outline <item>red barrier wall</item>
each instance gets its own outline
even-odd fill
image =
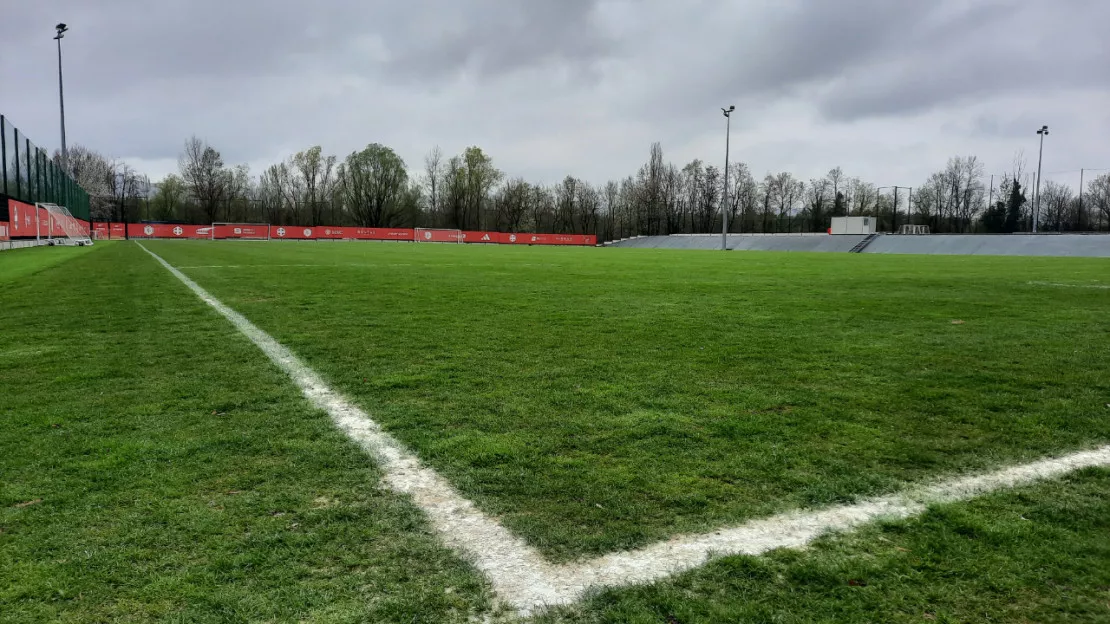
[[[368,228],[319,226],[315,227],[297,226],[270,226],[270,238],[277,240],[312,240],[317,239],[340,240],[391,240],[412,241],[414,230],[410,229],[392,228]]]
[[[127,224],[127,237],[132,238],[152,238],[205,239],[210,238],[213,230],[212,226],[185,225],[175,224]],[[111,224],[113,232],[112,238],[116,238],[114,231],[117,227],[124,224]]]
[[[507,233],[437,229],[377,228],[319,226],[269,226],[268,233],[271,240],[381,240],[412,241],[418,237],[420,242],[470,243],[532,245],[565,245],[588,246],[596,245],[596,236],[586,235]],[[164,224],[146,224],[96,223],[95,228],[99,239],[123,239],[125,226],[130,238],[208,239],[213,238],[265,238],[267,233],[266,226],[230,225],[209,226]],[[31,218],[32,235],[34,223]]]
[[[500,241],[501,234],[496,232],[464,231],[462,234],[464,243],[473,243],[498,244]]]
[[[37,214],[46,212],[36,208],[35,206],[14,200],[8,200],[9,216],[9,236],[13,238],[43,236],[47,236],[47,222]]]
[[[230,224],[228,225],[222,225],[212,226],[213,239],[265,239],[269,237],[269,225]]]
[[[458,243],[463,235],[461,231],[457,230],[435,229],[422,229],[414,231],[414,239],[418,242],[441,242]]]
[[[7,230],[9,238],[33,238],[37,236],[44,238],[52,236],[66,236],[66,229],[61,219],[45,209],[29,204],[9,199],[8,204],[9,218]],[[82,234],[87,234],[89,230],[89,223],[79,219],[73,218],[73,223],[77,225]]]
[[[596,245],[596,236],[592,235],[543,234],[517,233],[500,234],[502,244],[533,245]]]

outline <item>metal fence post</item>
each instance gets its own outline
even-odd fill
[[[0,115],[0,178],[2,178],[2,191],[6,196],[8,193],[8,187],[7,176],[8,178],[7,163],[6,136],[6,120],[3,115]]]
[[[20,158],[18,140],[18,131],[13,128],[13,134],[16,138],[14,143],[15,171],[14,169],[15,177],[15,197],[21,197],[21,185],[20,162]]]

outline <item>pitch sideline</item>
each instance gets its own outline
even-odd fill
[[[900,493],[818,510],[789,512],[704,534],[679,536],[633,551],[612,553],[587,561],[557,565],[547,562],[535,549],[476,507],[433,470],[422,465],[418,457],[385,431],[367,414],[332,388],[285,346],[228,307],[158,255],[136,243],[218,313],[225,317],[287,374],[313,405],[329,414],[336,426],[373,456],[383,471],[383,480],[393,491],[410,496],[426,515],[443,540],[485,575],[497,596],[525,616],[545,606],[573,603],[588,589],[649,582],[701,566],[715,557],[738,554],[758,555],[777,548],[799,548],[827,532],[848,530],[882,518],[906,518],[923,512],[929,504],[960,501],[994,491],[1063,475],[1083,468],[1110,465],[1110,446],[918,487]]]

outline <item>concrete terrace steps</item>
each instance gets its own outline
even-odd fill
[[[860,247],[859,253],[943,255],[1050,256],[1077,257],[1110,257],[1110,234],[997,234],[864,235],[789,234],[729,234],[728,249],[742,251],[790,251],[848,253]],[[607,243],[608,247],[720,250],[721,234],[691,234],[667,236],[643,236]]]
[[[823,252],[847,252],[864,239],[864,235],[790,234],[763,235],[759,234],[729,234],[727,240],[728,249],[740,251],[800,251]],[[609,247],[688,249],[719,250],[721,246],[721,234],[707,235],[643,236],[610,243]]]
[[[862,253],[880,234],[876,233],[872,233],[865,238],[849,251],[849,253]]]

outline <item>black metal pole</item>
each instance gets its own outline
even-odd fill
[[[60,125],[62,160],[62,165],[64,169],[68,171],[68,155],[66,141],[65,124],[62,61],[61,40],[64,36],[64,33],[67,29],[64,24],[59,24],[57,28],[57,34],[55,38],[57,42],[58,60],[59,93],[60,113]]]
[[[2,178],[2,187],[4,195],[8,195],[7,166],[6,133],[6,120],[3,115],[0,115],[0,178]]]

